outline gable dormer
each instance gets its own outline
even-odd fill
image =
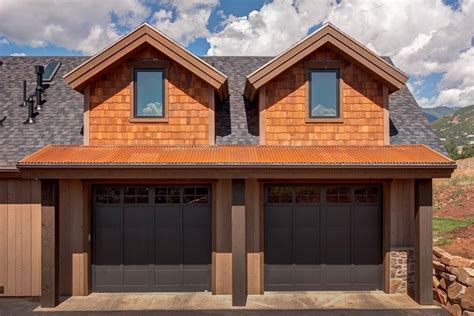
[[[227,95],[227,77],[215,68],[193,54],[146,23],[139,27],[100,52],[64,76],[69,86],[84,94],[84,143],[92,145],[114,145],[135,144],[158,145],[190,145],[214,143],[214,106],[215,98],[222,99]]]
[[[408,76],[329,23],[247,76],[245,96],[251,100],[258,99],[260,116],[260,143],[271,145],[383,145],[389,143],[389,118],[388,95],[404,86]]]

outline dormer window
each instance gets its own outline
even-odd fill
[[[134,105],[133,109],[135,118],[166,118],[165,99],[165,70],[160,68],[144,69],[136,68],[134,71]]]
[[[309,119],[335,119],[341,117],[340,102],[340,82],[339,84],[340,74],[339,69],[309,69]]]

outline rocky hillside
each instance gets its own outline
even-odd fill
[[[462,109],[459,107],[455,107],[439,106],[441,107],[427,108],[422,108],[423,113],[430,123],[435,121],[456,111],[457,110]]]
[[[468,136],[470,135],[474,135],[474,105],[473,105],[460,109],[452,113],[433,122],[432,125],[434,131],[441,139],[450,140],[454,141],[457,145],[466,145],[470,141],[474,141],[474,138]]]

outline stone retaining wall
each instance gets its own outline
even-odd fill
[[[452,315],[459,316],[474,316],[474,260],[467,259],[462,257],[451,255],[438,247],[434,247],[433,252],[433,291],[434,299],[443,305]]]

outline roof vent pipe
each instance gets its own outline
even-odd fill
[[[31,95],[27,100],[26,102],[28,106],[28,117],[24,124],[33,124],[35,123],[34,116],[34,101],[33,96],[35,95]]]
[[[43,79],[44,67],[40,65],[36,65],[35,67],[35,71],[37,76],[37,80],[36,91],[35,90],[36,96],[36,110],[41,110],[41,106],[44,102],[42,100],[42,94],[44,91],[43,83]]]
[[[26,80],[23,80],[23,100],[22,104],[19,105],[22,107],[23,107],[27,105],[27,93],[26,88],[27,90],[27,85]]]

